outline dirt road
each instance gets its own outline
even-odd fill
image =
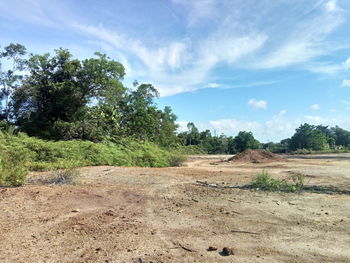
[[[332,184],[342,189],[350,189],[350,155],[337,156],[331,155],[306,159],[294,156],[285,162],[254,164],[217,162],[227,156],[201,156],[191,157],[184,167],[155,169],[150,168],[96,167],[81,168],[80,185],[50,185],[28,184],[19,188],[0,189],[0,262],[137,262],[141,263],[178,262],[350,262],[350,195],[345,194],[295,193],[274,193],[251,190],[205,187],[195,182],[199,180],[220,185],[243,185],[249,183],[256,174],[264,169],[275,177],[282,178],[294,173],[305,174],[307,184],[318,185]],[[234,247],[235,255],[223,257],[220,252],[224,246]],[[216,246],[218,251],[206,251],[209,246]]]

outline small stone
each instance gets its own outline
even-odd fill
[[[214,251],[218,250],[218,248],[214,246],[209,246],[207,250],[208,251]]]
[[[224,247],[222,251],[222,255],[225,256],[234,255],[235,253],[234,254],[234,249],[231,247]]]
[[[79,212],[81,210],[79,209],[73,209],[72,212]]]

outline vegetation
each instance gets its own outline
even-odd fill
[[[255,180],[252,182],[251,187],[255,188],[256,189],[267,191],[284,191],[293,192],[302,190],[304,186],[305,178],[303,175],[299,174],[294,175],[284,180],[275,179],[270,176],[267,171],[264,170],[256,176]]]
[[[222,135],[218,136],[213,136],[209,130],[201,131],[200,133],[194,123],[190,123],[187,125],[188,131],[177,134],[179,139],[181,143],[189,148],[196,148],[199,153],[203,152],[211,154],[218,154],[223,153],[232,154],[244,151],[246,149],[258,149],[262,148],[262,144],[254,138],[252,132],[241,131],[236,137]]]
[[[46,182],[48,184],[68,184],[77,185],[78,183],[78,179],[80,174],[78,170],[73,168],[68,168],[70,169],[61,169],[53,172],[50,176]]]
[[[2,132],[0,138],[0,145],[5,153],[12,158],[9,163],[20,162],[29,170],[40,171],[62,168],[69,168],[92,165],[106,165],[162,167],[170,166],[179,162],[179,155],[175,152],[166,151],[155,144],[150,142],[140,142],[130,139],[125,139],[118,144],[109,142],[103,143],[97,143],[86,141],[79,141],[75,140],[67,141],[48,141],[34,137],[30,137],[23,133],[17,135],[13,135]]]
[[[24,183],[27,170],[45,170],[75,167],[85,165],[127,165],[161,167],[180,164],[184,159],[183,154],[207,153],[212,154],[226,153],[231,154],[240,152],[246,149],[257,149],[264,148],[273,152],[347,150],[350,146],[350,132],[337,127],[319,126],[304,124],[299,127],[291,138],[280,142],[263,144],[256,140],[251,132],[241,131],[237,136],[213,135],[209,130],[201,131],[191,122],[187,124],[188,131],[177,134],[176,116],[170,107],[159,109],[154,100],[160,95],[152,84],[134,82],[132,88],[125,87],[122,82],[126,72],[123,65],[104,54],[96,53],[94,57],[82,60],[75,59],[69,51],[64,49],[57,49],[54,54],[27,54],[26,48],[19,44],[11,44],[0,50],[0,136],[0,185],[20,185]]]
[[[176,117],[169,106],[159,110],[154,101],[158,96],[157,90],[150,84],[140,84],[135,81],[133,87],[128,89],[122,83],[125,72],[123,65],[100,53],[96,53],[94,58],[82,60],[75,59],[68,50],[58,49],[53,56],[49,54],[38,55],[34,54],[27,55],[25,47],[19,44],[11,44],[0,51],[0,98],[3,103],[0,104],[0,175],[0,185],[19,185],[24,183],[27,170],[46,170],[76,167],[86,165],[115,165],[161,167],[172,165],[180,165],[185,159],[180,153],[176,133]],[[5,59],[10,66],[6,70],[2,68],[2,63]]]

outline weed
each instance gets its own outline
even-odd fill
[[[263,170],[262,172],[257,175],[255,179],[252,183],[251,185],[252,187],[260,190],[269,191],[284,191],[293,192],[302,190],[304,186],[305,178],[302,174],[293,175],[293,176],[284,180],[275,179],[270,176],[267,171]]]
[[[26,158],[24,154],[20,151],[16,151],[2,150],[0,157],[0,186],[19,186],[25,183],[27,173],[27,169],[24,164]]]
[[[80,175],[80,172],[76,169],[62,169],[53,172],[46,182],[46,183],[51,184],[70,184],[74,185],[78,184],[78,179]]]

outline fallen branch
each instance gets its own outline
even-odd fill
[[[190,248],[183,246],[181,243],[177,242],[171,242],[176,246],[178,246],[175,248],[181,248],[185,250],[185,251],[192,252],[196,252],[196,251]]]
[[[232,210],[230,211],[236,214],[243,215],[242,213]]]
[[[240,186],[234,186],[220,185],[216,183],[209,183],[205,181],[197,181],[195,182],[199,184],[199,185],[209,187],[221,189],[230,188],[243,188]]]

